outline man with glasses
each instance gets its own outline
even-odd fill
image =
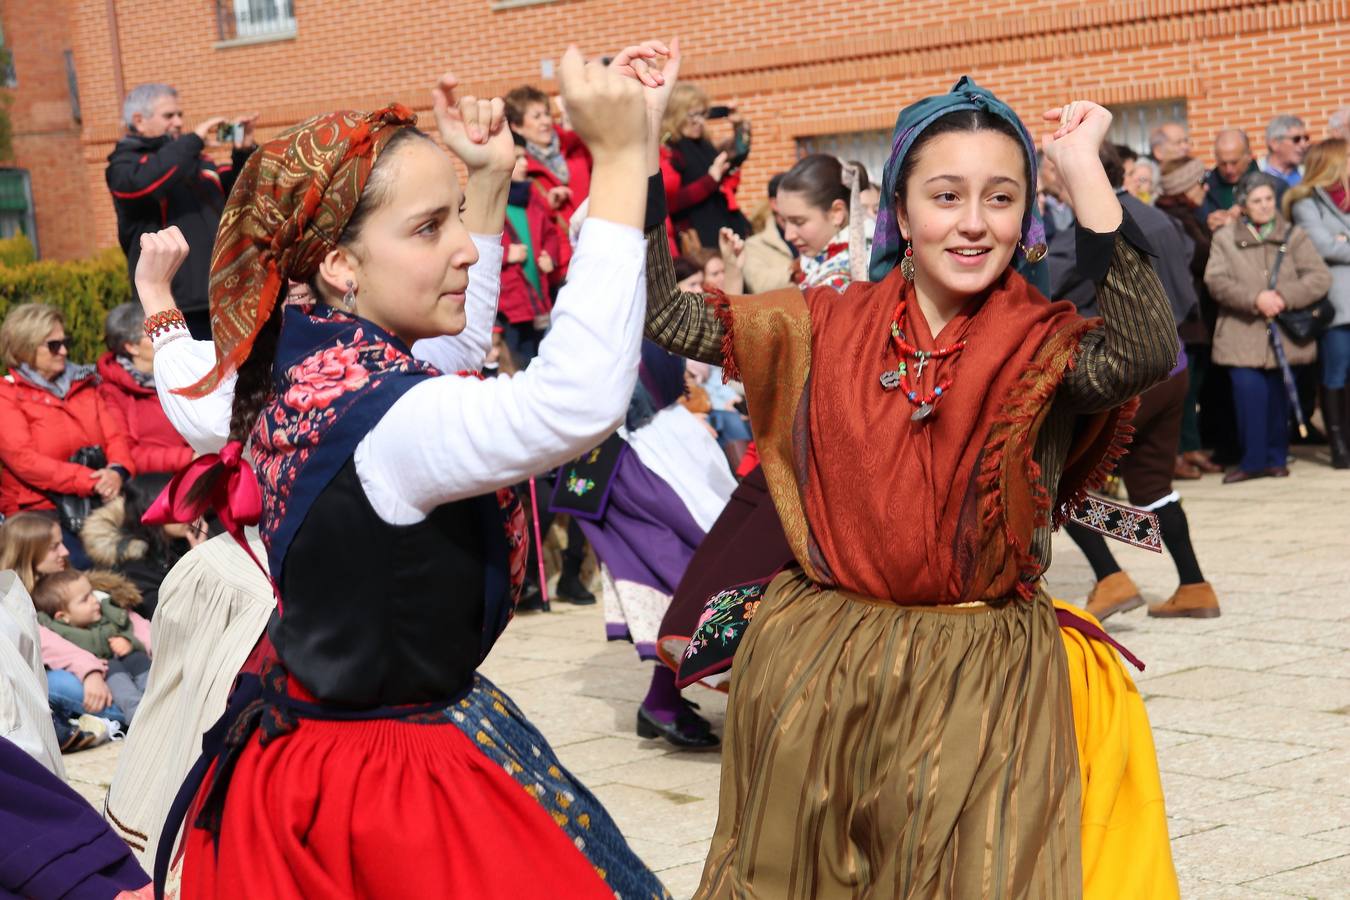
[[[1189,157],[1191,153],[1191,142],[1187,128],[1183,123],[1168,120],[1152,130],[1149,137],[1151,158],[1161,166],[1168,161]]]
[[[1300,167],[1310,143],[1310,137],[1305,123],[1300,118],[1290,115],[1280,115],[1272,119],[1266,129],[1268,155],[1261,170],[1281,181],[1286,188],[1299,184],[1302,178]]]

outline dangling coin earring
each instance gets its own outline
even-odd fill
[[[908,245],[905,250],[904,255],[900,263],[900,267],[903,277],[907,280],[912,282],[915,278],[915,269],[913,259],[913,254],[912,245]]]
[[[1025,258],[1027,262],[1034,265],[1044,259],[1047,254],[1047,245],[1043,242],[1037,242],[1029,247],[1025,244],[1019,242],[1019,246],[1022,250]]]
[[[350,314],[354,314],[356,309],[356,293],[355,284],[350,280],[346,281],[347,290],[340,301],[344,311]]]

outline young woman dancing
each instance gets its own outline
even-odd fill
[[[470,171],[462,195],[450,156],[418,132],[404,107],[319,116],[264,145],[249,159],[223,216],[213,260],[211,302],[214,346],[192,343],[167,288],[187,246],[174,231],[145,237],[137,279],[156,350],[156,385],[174,426],[205,456],[169,486],[159,514],[179,518],[197,513],[209,497],[231,528],[259,519],[279,607],[221,722],[207,738],[201,789],[188,777],[182,896],[523,897],[541,888],[566,897],[661,897],[665,891],[631,851],[595,798],[563,769],[543,738],[504,694],[475,672],[509,619],[524,567],[524,519],[508,486],[590,448],[622,420],[637,372],[643,282],[644,127],[640,87],[570,50],[561,65],[563,93],[574,124],[595,158],[592,210],[538,360],[517,378],[471,378],[488,351],[501,261],[500,239],[514,153],[500,100],[453,99],[454,78],[443,78],[434,94],[439,135]],[[282,303],[287,280],[308,282],[318,302],[309,308]],[[258,468],[258,492],[242,459],[245,443]]]
[[[1069,305],[1049,303],[1015,268],[1042,255],[1043,232],[1035,215],[1034,143],[1010,108],[965,78],[950,93],[924,99],[901,112],[885,174],[869,283],[855,283],[844,292],[792,289],[751,297],[702,296],[677,290],[665,242],[649,239],[648,337],[685,356],[725,366],[744,382],[766,480],[795,560],[739,613],[748,624],[736,659],[728,709],[719,818],[699,897],[1078,897],[1085,891],[1087,843],[1098,842],[1112,806],[1081,795],[1069,666],[1053,608],[1039,581],[1049,562],[1050,532],[1119,450],[1126,402],[1167,375],[1176,358],[1172,315],[1137,228],[1125,217],[1097,157],[1111,114],[1082,100],[1045,114],[1058,125],[1044,142],[1079,210],[1080,260],[1094,260],[1103,320],[1083,320]],[[1160,859],[1148,858],[1119,896],[1176,896],[1164,832]],[[669,77],[648,93],[649,121],[656,121]],[[1162,797],[1156,784],[1143,803],[1158,821]]]

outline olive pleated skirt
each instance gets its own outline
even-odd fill
[[[796,900],[844,898],[948,898],[997,900],[1081,897],[1079,773],[1069,686],[1059,628],[1048,596],[998,609],[901,607],[814,585],[795,568],[774,580],[756,612],[737,656],[728,709],[718,823],[697,897]]]

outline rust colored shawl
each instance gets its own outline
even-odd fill
[[[757,297],[726,297],[718,310],[728,330],[728,364],[743,380],[765,472],[794,555],[810,577],[820,583],[910,606],[1031,597],[1040,573],[1031,549],[1034,530],[1050,521],[1052,507],[1064,511],[1106,473],[1123,437],[1123,409],[1085,418],[1053,502],[1039,482],[1040,470],[1033,457],[1038,432],[1084,333],[1096,325],[1080,317],[1069,303],[1051,303],[1009,270],[989,296],[951,321],[935,339],[913,297],[913,288],[896,270],[879,283],[855,283],[846,292],[785,290]],[[891,317],[901,289],[912,294],[904,329],[918,348],[928,350],[966,338],[970,346],[954,359],[929,362],[921,392],[948,373],[955,381],[927,422],[911,421],[912,406],[899,391],[884,392],[878,377],[898,359],[887,342]]]
[[[222,214],[212,257],[210,289],[210,317],[218,364],[205,378],[180,392],[189,396],[204,396],[246,359],[257,335],[290,281],[306,282],[314,276],[324,257],[334,249],[354,211],[381,150],[403,128],[414,126],[417,118],[405,107],[394,104],[372,113],[341,111],[314,117],[262,145],[245,163]]]

